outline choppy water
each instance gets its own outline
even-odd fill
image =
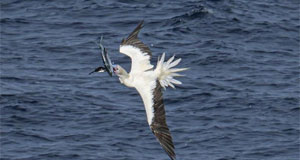
[[[245,0],[220,0],[175,2],[170,0],[162,1],[144,1],[106,0],[102,1],[90,0],[58,1],[38,0],[1,0],[1,99],[1,159],[6,160],[120,160],[168,159],[149,129],[146,121],[144,107],[136,91],[121,85],[116,77],[112,78],[105,74],[87,75],[100,63],[99,50],[94,42],[100,35],[104,35],[104,41],[113,61],[129,68],[129,58],[118,53],[119,44],[134,28],[140,20],[145,19],[145,26],[139,37],[153,50],[153,63],[163,51],[169,57],[174,54],[183,59],[180,66],[192,68],[180,80],[184,83],[175,90],[169,89],[164,93],[168,124],[173,135],[178,159],[189,160],[251,160],[299,160],[299,28],[299,0],[284,1],[274,0],[251,1]]]

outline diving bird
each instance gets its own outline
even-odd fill
[[[145,108],[147,117],[147,121],[153,133],[156,137],[160,144],[172,160],[176,160],[176,155],[174,150],[174,146],[171,134],[166,122],[166,118],[165,113],[162,89],[169,86],[173,88],[177,85],[181,84],[181,82],[173,78],[176,77],[183,76],[177,73],[188,69],[186,68],[172,68],[181,62],[181,58],[174,61],[174,56],[169,59],[168,61],[164,62],[165,57],[165,53],[162,54],[161,58],[158,58],[157,64],[155,70],[150,62],[152,54],[149,48],[142,42],[138,39],[138,35],[140,31],[143,27],[143,20],[138,25],[133,31],[127,38],[122,40],[119,50],[121,54],[122,53],[130,57],[131,59],[131,70],[129,74],[127,71],[119,65],[114,65],[113,68],[114,73],[118,76],[121,83],[128,87],[136,89],[140,95],[143,101]]]

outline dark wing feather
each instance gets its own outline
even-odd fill
[[[135,47],[140,49],[143,52],[148,54],[146,55],[152,56],[152,54],[148,46],[147,46],[142,42],[138,39],[138,36],[139,32],[143,27],[143,21],[141,21],[131,34],[125,39],[123,39],[121,45],[131,45]]]
[[[154,90],[154,115],[152,122],[152,123],[150,126],[154,135],[155,135],[160,144],[166,152],[171,159],[174,160],[176,159],[176,156],[174,151],[174,147],[172,139],[171,134],[168,127],[166,123],[165,112],[164,105],[163,101],[162,88],[159,82],[157,80],[156,85],[157,85],[155,89]]]

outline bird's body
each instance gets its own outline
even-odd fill
[[[177,76],[182,76],[175,72],[185,71],[188,68],[171,68],[178,64],[181,59],[174,60],[174,56],[170,58],[167,62],[164,62],[165,54],[163,53],[162,57],[158,61],[155,69],[153,69],[153,65],[149,62],[152,55],[150,49],[137,38],[138,34],[143,25],[142,21],[131,34],[127,38],[123,40],[120,46],[120,52],[130,57],[132,62],[131,67],[130,73],[128,73],[121,66],[117,65],[113,68],[114,72],[118,76],[121,83],[128,87],[131,87],[136,89],[140,95],[143,101],[145,108],[147,116],[147,121],[153,133],[156,137],[163,148],[172,160],[174,160],[176,156],[174,151],[174,147],[170,131],[166,123],[165,112],[163,100],[162,89],[170,86],[175,89],[174,84],[181,84],[181,82],[174,79]]]
[[[155,88],[156,84],[155,80],[155,76],[153,76],[153,71],[148,71],[146,72],[133,74],[129,76],[129,78],[124,80],[124,85],[128,86],[129,87],[134,87],[139,93],[144,103],[146,111],[148,124],[150,125],[152,121],[153,116],[153,107],[152,109],[153,103],[153,97],[151,91]]]

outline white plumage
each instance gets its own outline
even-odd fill
[[[173,56],[166,62],[164,62],[165,54],[164,52],[160,60],[158,60],[157,65],[155,70],[155,74],[156,74],[159,81],[162,87],[165,88],[169,86],[173,88],[175,88],[174,84],[178,85],[183,83],[173,78],[181,76],[183,76],[175,72],[180,72],[188,69],[186,68],[172,68],[179,64],[179,63],[181,60],[180,58],[174,61],[175,56]]]
[[[188,68],[172,68],[178,65],[181,59],[174,60],[174,56],[165,62],[165,53],[163,53],[161,57],[158,61],[155,69],[153,69],[153,65],[150,64],[151,53],[150,49],[137,38],[138,33],[142,27],[143,22],[141,22],[136,28],[128,37],[127,39],[123,40],[120,46],[120,52],[130,57],[131,59],[131,70],[129,74],[121,66],[117,65],[113,68],[114,71],[119,77],[120,82],[126,86],[135,88],[138,92],[142,98],[145,108],[147,116],[147,121],[152,131],[164,149],[172,160],[175,159],[174,144],[173,146],[172,138],[166,123],[164,106],[163,101],[161,88],[165,88],[169,86],[173,88],[177,85],[182,83],[173,77],[183,76],[177,73],[185,70]]]
[[[185,71],[188,68],[171,68],[176,66],[181,60],[180,58],[174,61],[174,56],[170,58],[167,62],[164,62],[165,54],[164,52],[159,60],[158,59],[157,65],[155,70],[152,70],[153,66],[150,63],[150,56],[143,52],[138,48],[128,45],[120,46],[120,52],[130,57],[132,61],[131,70],[128,77],[124,79],[120,77],[120,82],[129,87],[133,87],[137,89],[137,90],[141,96],[145,106],[147,117],[147,119],[149,126],[152,122],[153,116],[153,96],[152,94],[153,90],[156,86],[156,81],[158,80],[160,84],[163,88],[170,86],[173,88],[175,88],[174,84],[181,84],[181,82],[173,78],[177,76],[183,76],[175,72]]]
[[[120,53],[122,53],[130,57],[132,61],[131,68],[130,74],[131,73],[137,73],[145,71],[153,68],[153,65],[150,64],[150,57],[147,53],[141,52],[141,50],[140,49],[130,45],[123,45],[125,46],[120,46]]]

